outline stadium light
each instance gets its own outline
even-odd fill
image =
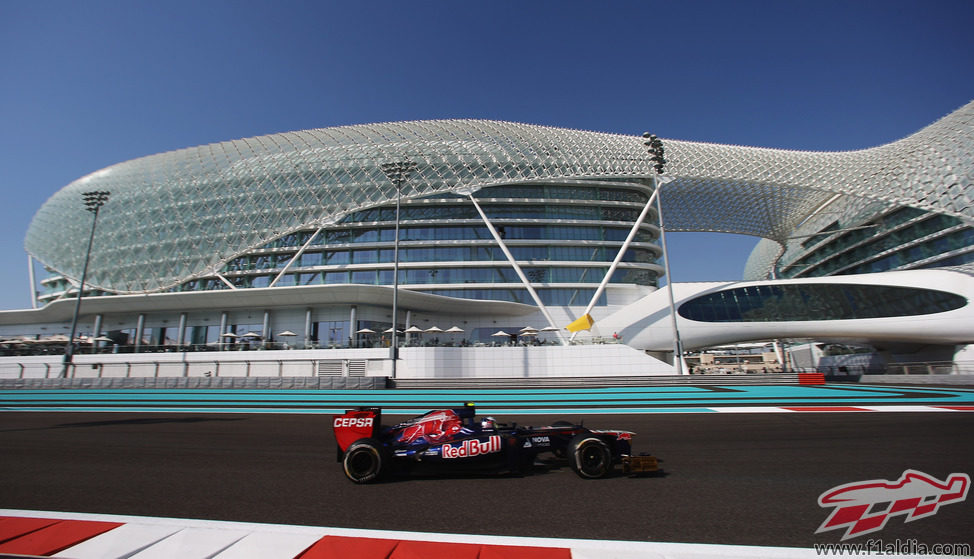
[[[64,355],[62,376],[67,378],[73,360],[74,342],[86,278],[99,210],[109,200],[110,191],[89,191],[82,193],[85,209],[93,214],[92,225],[87,247],[85,259],[75,306],[70,333],[66,346]]]
[[[673,281],[669,265],[669,258],[665,236],[660,189],[672,179],[668,177],[662,177],[667,161],[664,156],[665,152],[662,140],[655,135],[645,131],[642,135],[645,139],[643,143],[647,148],[654,169],[653,178],[654,189],[656,193],[660,233],[660,239],[663,251],[664,261],[664,269],[667,280],[667,287],[671,319],[674,338],[674,366],[678,375],[684,374],[683,349],[678,327],[675,307]]]
[[[407,180],[410,174],[416,167],[416,163],[408,160],[381,164],[380,168],[396,188],[397,193],[396,200],[394,247],[394,283],[392,317],[392,343],[390,347],[390,358],[392,362],[392,378],[396,378],[398,354],[398,297],[399,271],[399,242],[401,195],[402,186]]]
[[[662,141],[655,135],[648,132],[644,132],[643,137],[647,139],[643,143],[648,149],[650,157],[657,175],[664,173],[664,168],[667,161],[664,156],[664,147]]]

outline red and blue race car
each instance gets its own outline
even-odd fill
[[[555,462],[565,462],[582,478],[600,478],[606,476],[620,463],[625,473],[644,473],[658,470],[658,460],[650,455],[631,456],[631,442],[634,432],[621,430],[598,430],[563,421],[540,427],[497,423],[491,416],[476,420],[475,408],[471,403],[461,408],[435,410],[388,427],[381,425],[382,412],[381,408],[359,408],[335,417],[333,425],[337,446],[337,460],[343,464],[345,475],[355,483],[368,483],[376,481],[389,474],[409,472],[417,467],[430,471],[461,472],[504,471],[523,473],[529,470],[542,453],[549,453]]]

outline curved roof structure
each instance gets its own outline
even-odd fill
[[[502,184],[570,182],[581,179],[606,179],[650,183],[653,171],[640,137],[492,121],[448,120],[358,125],[283,133],[218,143],[149,156],[113,165],[77,180],[60,190],[39,209],[28,230],[25,246],[33,258],[69,277],[80,278],[92,218],[81,202],[81,192],[107,189],[112,196],[101,212],[87,280],[93,287],[116,293],[155,292],[212,273],[237,256],[295,230],[334,223],[347,213],[395,201],[396,189],[380,168],[383,163],[410,160],[417,165],[403,187],[403,197],[419,197],[441,192],[463,192]],[[660,196],[669,230],[715,231],[753,235],[782,242],[799,224],[836,193],[906,205],[974,221],[974,101],[911,136],[881,147],[849,152],[803,152],[666,140],[667,175],[673,178]]]

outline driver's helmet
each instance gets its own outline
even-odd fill
[[[496,426],[495,421],[493,417],[488,416],[481,419],[481,428],[485,430],[493,430]]]

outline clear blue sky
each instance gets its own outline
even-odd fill
[[[146,155],[211,142],[291,130],[370,122],[435,118],[488,118],[635,135],[649,129],[664,138],[807,150],[843,150],[870,147],[902,138],[974,99],[974,0],[588,1],[251,1],[243,0],[87,1],[0,0],[0,231],[0,310],[30,306],[24,236],[31,217],[47,198],[74,179],[111,164]],[[739,279],[754,238],[696,233],[670,237],[674,281]]]

